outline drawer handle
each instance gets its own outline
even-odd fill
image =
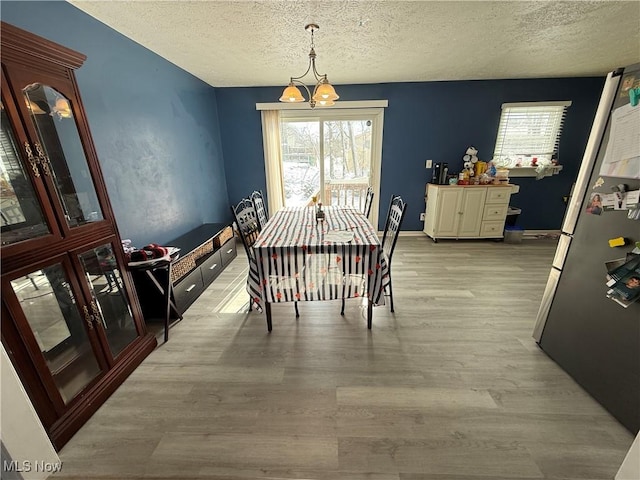
[[[225,253],[229,254],[233,252],[233,248],[232,248],[226,251],[228,252]]]
[[[184,291],[189,292],[192,290],[196,287],[196,284],[193,284]]]
[[[214,269],[218,266],[217,262],[216,264],[213,264],[210,268],[209,266],[209,270],[213,270]]]

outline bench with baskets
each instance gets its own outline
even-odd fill
[[[213,223],[202,225],[167,243],[167,245],[180,248],[180,257],[171,264],[171,279],[173,290],[173,299],[179,311],[183,314],[203,292],[218,276],[223,270],[237,255],[233,228],[228,224]],[[164,318],[163,302],[159,301],[160,295],[155,287],[149,284],[148,279],[141,275],[133,275],[139,300],[146,320]],[[166,282],[166,272],[164,278]]]

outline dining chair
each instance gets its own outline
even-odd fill
[[[250,199],[252,200],[260,227],[264,228],[269,218],[268,213],[262,192],[263,191],[256,190],[250,195]]]
[[[256,212],[253,201],[249,198],[243,198],[236,206],[231,206],[231,210],[233,214],[239,236],[243,244],[249,264],[257,262],[252,248],[259,235],[261,228],[259,221],[258,223]],[[253,298],[249,294],[249,311],[252,311]],[[251,267],[248,272],[251,274]]]
[[[382,249],[385,255],[388,266],[389,282],[387,287],[389,292],[390,302],[390,311],[394,313],[394,308],[392,288],[392,257],[397,241],[400,230],[406,211],[407,203],[402,200],[401,196],[397,195],[392,196],[387,216],[382,241]]]
[[[405,214],[407,205],[400,196],[394,195],[391,198],[391,202],[385,223],[385,227],[382,239],[382,248],[388,266],[389,278],[388,290],[390,299],[390,311],[394,312],[391,277],[391,260],[400,230]],[[345,300],[343,297],[342,302],[341,315],[344,315],[345,305]]]
[[[367,189],[366,193],[364,206],[363,210],[363,214],[368,218],[369,217],[372,206],[372,205],[374,194],[373,190],[371,186],[370,185]]]
[[[261,230],[261,226],[258,220],[253,201],[249,198],[243,198],[239,203],[231,208],[241,241],[242,241],[248,260],[255,260],[252,248]]]
[[[248,262],[256,264],[257,260],[254,252],[253,247],[262,229],[262,225],[260,224],[253,200],[249,197],[241,199],[239,203],[231,207],[240,238],[244,246]],[[253,299],[250,294],[249,305],[249,311],[252,311]],[[294,302],[296,317],[299,317],[299,314],[297,302]],[[249,276],[253,272],[249,267]],[[257,283],[259,279],[254,279]]]

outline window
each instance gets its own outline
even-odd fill
[[[508,103],[502,104],[502,111],[493,158],[497,165],[509,168],[529,166],[550,165],[558,158],[558,146],[566,110],[571,104],[570,100],[561,102],[540,102]]]

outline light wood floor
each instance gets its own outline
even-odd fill
[[[62,450],[63,471],[59,478],[117,478],[218,479],[416,480],[613,479],[634,437],[536,346],[531,336],[539,303],[556,246],[552,239],[526,240],[520,245],[488,241],[442,241],[436,244],[425,237],[401,237],[393,261],[396,313],[391,315],[387,306],[375,308],[373,331],[366,329],[366,312],[355,299],[348,302],[345,317],[340,317],[340,302],[300,303],[300,318],[296,321],[292,304],[273,306],[273,332],[268,335],[263,314],[238,312],[245,302],[246,259],[241,248],[237,259],[185,314],[183,321],[172,328],[169,343],[159,346]]]

